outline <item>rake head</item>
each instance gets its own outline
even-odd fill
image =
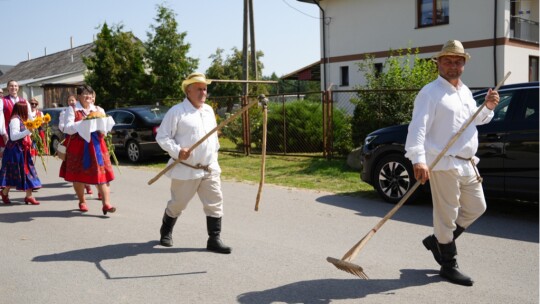
[[[369,278],[361,266],[342,260],[330,257],[327,257],[327,261],[332,264],[337,268],[344,271],[357,276],[362,279],[369,279]]]

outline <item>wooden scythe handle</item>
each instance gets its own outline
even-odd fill
[[[213,134],[225,126],[240,115],[248,110],[259,101],[255,100],[243,108],[239,111],[232,115],[227,119],[222,122],[210,131],[193,145],[189,148],[188,152],[191,152]],[[152,184],[181,161],[178,157],[174,162],[170,164],[156,175],[155,177],[148,181],[148,185]]]

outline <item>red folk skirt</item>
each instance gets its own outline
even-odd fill
[[[88,184],[103,184],[114,180],[114,173],[106,143],[103,135],[99,132],[94,132],[89,143],[77,134],[71,135],[63,142],[67,146],[66,151],[66,158],[62,163],[59,176],[70,182],[78,182]]]

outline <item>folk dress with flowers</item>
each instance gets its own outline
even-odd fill
[[[66,145],[66,160],[62,162],[59,175],[67,181],[72,182],[78,182],[88,184],[103,184],[114,180],[114,173],[106,143],[103,135],[100,131],[92,132],[90,142],[86,142],[75,130],[74,125],[83,121],[85,118],[95,116],[97,111],[101,115],[105,115],[104,111],[100,108],[93,105],[87,111],[78,104],[76,108],[68,108],[66,112],[66,123],[64,131],[70,135],[63,144]]]
[[[2,166],[0,170],[0,186],[5,187],[7,186],[14,187],[18,190],[38,189],[42,187],[41,183],[32,160],[31,150],[32,142],[30,136],[31,132],[25,127],[24,123],[18,116],[14,116],[11,120],[9,126],[9,138],[4,151],[2,161]]]

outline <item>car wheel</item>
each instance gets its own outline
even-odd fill
[[[134,163],[136,163],[140,161],[142,157],[142,155],[139,144],[137,142],[133,141],[129,141],[126,146],[127,155],[129,160]]]
[[[49,150],[50,155],[54,155],[56,153],[58,145],[60,144],[60,139],[55,136],[54,135],[51,139],[50,146],[50,152]]]
[[[388,202],[393,203],[398,203],[408,190],[413,186],[416,181],[414,177],[414,172],[410,161],[403,156],[394,154],[386,156],[377,163],[374,174],[374,187],[382,198]],[[412,194],[408,201],[414,200],[417,196],[417,192]]]

